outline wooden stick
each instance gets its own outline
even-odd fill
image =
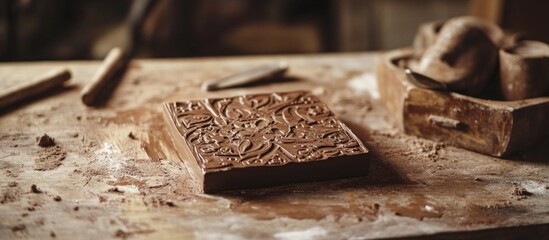
[[[81,96],[83,103],[88,106],[92,106],[97,103],[98,98],[105,89],[108,84],[116,74],[117,72],[124,64],[125,59],[124,54],[121,49],[117,48],[112,48],[109,52],[89,84],[85,86],[81,92]]]
[[[228,77],[213,81],[204,83],[201,88],[206,91],[211,91],[238,86],[255,82],[271,77],[285,73],[288,68],[287,64],[283,62],[276,64],[268,64],[257,67]]]
[[[71,72],[66,68],[56,68],[37,78],[30,81],[19,84],[4,90],[0,90],[0,109],[11,105],[26,98],[39,94],[51,89],[62,85],[71,78]]]

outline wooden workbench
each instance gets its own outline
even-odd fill
[[[449,239],[495,236],[501,239],[549,238],[549,163],[541,152],[545,145],[507,160],[492,158],[439,143],[404,135],[395,129],[391,118],[379,104],[373,71],[379,54],[375,53],[352,54],[156,60],[137,60],[133,61],[105,107],[87,108],[80,102],[79,91],[97,69],[99,62],[44,62],[0,64],[0,87],[5,87],[43,73],[56,66],[67,66],[73,71],[73,78],[67,87],[0,112],[0,238],[103,238],[258,239],[348,239],[410,237],[418,236]],[[208,195],[199,193],[165,130],[162,115],[162,102],[172,100],[298,89],[308,89],[328,103],[332,109],[362,140],[370,150],[371,171],[367,177],[298,184],[269,188],[225,192],[217,195]],[[215,79],[261,64],[281,60],[290,63],[289,77],[281,82],[209,93],[199,90],[203,81]],[[56,147],[42,148],[36,145],[34,138],[44,133],[55,138]],[[42,193],[30,191],[33,183]]]

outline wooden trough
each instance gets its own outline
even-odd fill
[[[429,90],[417,87],[408,81],[404,70],[407,66],[408,62],[413,56],[413,49],[406,48],[388,52],[378,64],[376,72],[381,99],[391,114],[395,117],[398,127],[407,134],[444,142],[448,144],[485,154],[500,157],[512,154],[527,149],[534,144],[549,134],[549,97],[541,97],[515,101],[501,101],[481,99],[453,92]]]

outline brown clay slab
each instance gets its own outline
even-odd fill
[[[186,164],[205,193],[233,189],[267,186],[296,182],[340,178],[366,175],[368,169],[367,150],[361,142],[330,110],[327,106],[315,96],[305,91],[261,94],[222,98],[165,103],[164,107],[170,129],[170,133],[179,151],[184,153]]]

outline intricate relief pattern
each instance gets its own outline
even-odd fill
[[[315,161],[337,156],[361,154],[367,151],[357,138],[341,123],[336,119],[331,111],[315,96],[307,92],[293,92],[251,95],[238,97],[167,103],[166,107],[170,116],[178,131],[186,141],[187,145],[198,162],[206,172],[212,171],[227,170],[234,167],[239,167],[274,165],[281,165],[291,162]]]

